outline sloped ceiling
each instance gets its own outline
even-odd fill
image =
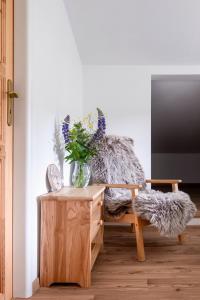
[[[138,65],[149,65],[162,64],[173,65],[200,64],[200,0],[64,0],[66,6],[82,61],[85,65],[100,64],[122,65],[127,64]]]

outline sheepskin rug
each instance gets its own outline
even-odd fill
[[[180,191],[175,193],[165,193],[158,191],[146,189],[144,172],[134,152],[133,148],[134,144],[132,139],[127,137],[111,136],[105,136],[99,144],[99,151],[97,156],[93,158],[91,162],[92,180],[93,183],[126,183],[124,184],[133,183],[142,184],[143,188],[139,193],[134,202],[131,201],[131,192],[126,189],[106,189],[105,196],[105,213],[108,218],[119,218],[123,215],[134,211],[143,218],[150,221],[150,223],[156,227],[163,236],[175,236],[182,233],[188,223],[196,213],[196,208],[194,204],[186,193]]]

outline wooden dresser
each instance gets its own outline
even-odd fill
[[[102,220],[103,209],[104,187],[96,186],[89,186],[85,188],[64,187],[61,191],[46,194],[40,197],[41,201],[41,230],[40,253],[40,287],[46,287],[53,283],[77,283],[86,288],[90,287],[91,281],[91,271],[99,252],[103,244],[103,218]]]

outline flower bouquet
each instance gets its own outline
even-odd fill
[[[65,160],[70,163],[75,163],[74,169],[72,177],[72,184],[76,187],[86,187],[89,183],[91,172],[90,173],[89,161],[97,154],[98,150],[98,144],[101,140],[105,134],[106,124],[104,115],[102,111],[97,107],[98,117],[98,125],[97,130],[93,133],[93,124],[91,120],[91,116],[89,114],[83,121],[75,122],[70,129],[70,116],[68,115],[66,116],[62,125],[62,132],[64,137],[65,147],[67,154]]]

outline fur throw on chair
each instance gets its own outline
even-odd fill
[[[99,154],[91,160],[92,180],[93,183],[116,183],[127,184],[129,183],[142,184],[144,190],[140,191],[134,202],[132,204],[130,191],[126,189],[106,189],[105,196],[105,212],[108,217],[119,218],[123,215],[134,211],[143,218],[149,220],[151,224],[158,228],[161,234],[167,236],[176,236],[182,232],[189,221],[196,214],[196,208],[188,195],[182,192],[170,193],[163,193],[159,191],[150,190],[146,189],[145,178],[143,170],[133,150],[133,142],[132,138],[113,136],[105,136],[99,145]]]

